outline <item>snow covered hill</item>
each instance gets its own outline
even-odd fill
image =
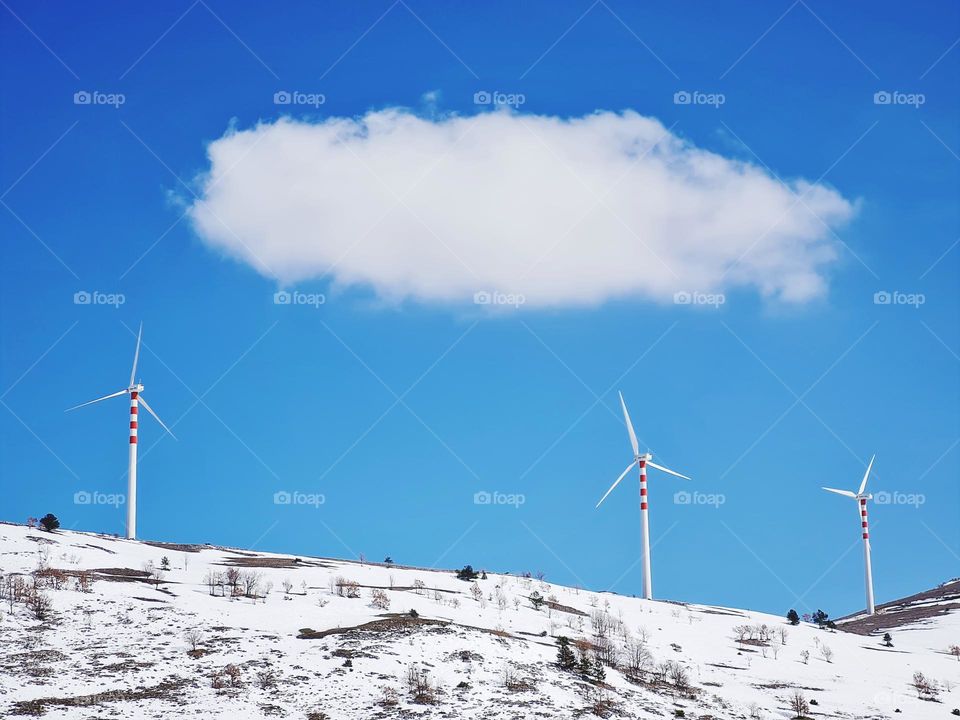
[[[216,548],[130,541],[102,535],[66,531],[48,532],[0,523],[0,570],[3,576],[0,627],[0,716],[44,715],[55,718],[330,718],[566,718],[599,716],[633,718],[788,718],[792,695],[799,689],[815,718],[948,718],[960,702],[960,662],[947,649],[960,643],[960,611],[939,613],[893,629],[893,647],[885,647],[880,636],[788,625],[781,617],[726,608],[651,601],[554,585],[532,578],[490,573],[473,581],[458,579],[454,572]],[[557,637],[569,637],[574,669],[559,668]],[[935,684],[928,700],[920,699],[912,681],[918,671]]]

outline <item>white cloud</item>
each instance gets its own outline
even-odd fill
[[[630,112],[604,112],[571,119],[503,112],[424,119],[404,110],[388,109],[357,118],[332,118],[314,123],[286,119],[227,134],[209,145],[210,170],[201,180],[201,198],[189,210],[195,228],[206,243],[246,262],[283,284],[326,276],[338,286],[370,287],[381,299],[447,303],[470,301],[479,289],[525,295],[527,307],[591,305],[622,296],[667,301],[680,290],[711,292],[754,286],[763,296],[801,303],[826,292],[825,270],[837,257],[829,228],[841,225],[853,215],[853,205],[829,187],[799,180],[790,184],[802,202],[760,167],[696,148],[665,129],[658,121]]]

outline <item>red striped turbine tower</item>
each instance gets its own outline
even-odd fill
[[[137,449],[138,427],[138,409],[141,404],[160,424],[166,432],[173,436],[172,432],[167,427],[148,404],[142,393],[145,387],[139,382],[135,382],[135,376],[137,367],[142,335],[142,322],[137,337],[136,350],[128,386],[124,389],[91,401],[69,408],[67,411],[126,394],[130,396],[128,471],[128,490],[126,502],[127,510],[126,537],[130,539],[136,538],[137,480]]]
[[[865,575],[866,609],[869,615],[875,614],[874,594],[873,587],[871,556],[867,509],[867,503],[873,496],[865,491],[868,479],[875,457],[872,456],[857,492],[824,487],[824,490],[857,500],[864,551]]]
[[[652,462],[653,455],[648,452],[641,454],[639,450],[639,444],[621,392],[620,401],[634,456],[633,460],[608,490],[597,504],[597,509],[636,464],[639,470],[641,529],[642,577],[642,594],[645,599],[652,599],[652,580],[649,529],[649,499],[647,483],[647,465],[654,468],[683,479],[690,480],[691,478]]]

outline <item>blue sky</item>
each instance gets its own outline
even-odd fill
[[[631,457],[615,391],[626,396],[643,445],[694,482],[650,474],[655,596],[781,612],[822,607],[835,616],[862,608],[862,560],[853,504],[819,490],[821,484],[854,489],[872,453],[878,454],[871,486],[894,501],[871,506],[875,585],[879,603],[960,575],[960,324],[958,320],[960,154],[960,11],[953,3],[843,5],[814,2],[637,5],[617,2],[441,4],[411,2],[260,5],[206,1],[143,6],[4,1],[0,23],[3,57],[0,348],[2,519],[16,521],[53,511],[68,528],[123,533],[124,507],[75,504],[75,492],[125,493],[126,411],[122,398],[66,415],[63,408],[123,387],[129,373],[137,324],[145,323],[140,371],[148,399],[178,437],[171,441],[149,417],[141,426],[139,533],[145,538],[216,543],[294,553],[384,558],[411,564],[542,571],[553,581],[637,594],[640,588],[637,481],[625,482],[598,511],[593,506]],[[681,140],[790,182],[801,177],[833,189],[856,210],[825,237],[836,256],[818,270],[826,291],[797,303],[765,298],[755,282],[725,288],[721,307],[681,305],[626,291],[590,304],[551,303],[490,313],[473,305],[410,297],[385,301],[374,286],[334,282],[320,273],[281,282],[216,247],[184,215],[210,166],[206,147],[228,133],[289,116],[305,126],[400,107],[431,120],[492,112],[473,98],[484,90],[524,95],[512,118],[632,111],[658,120]],[[278,288],[325,295],[323,305],[276,305]],[[285,90],[324,95],[317,107],[276,105],[274,95]],[[276,505],[278,491],[323,494],[321,507]],[[81,291],[123,294],[119,307],[73,302]],[[524,496],[520,506],[475,504],[483,491]],[[676,104],[676,92],[723,95],[720,105]],[[722,504],[675,502],[679,489],[722,496]],[[485,195],[454,193],[444,203],[482,209]],[[103,93],[91,104],[74,103],[77,92]],[[283,174],[261,179],[284,194]],[[891,103],[875,102],[877,92],[899,93]]]

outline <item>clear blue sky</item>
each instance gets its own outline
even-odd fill
[[[923,504],[872,504],[874,571],[878,603],[960,575],[960,302],[960,101],[960,10],[955,3],[626,3],[622,2],[438,4],[423,2],[253,4],[203,0],[144,5],[5,1],[0,9],[3,101],[0,110],[0,230],[2,234],[0,518],[17,522],[52,511],[70,528],[123,533],[124,508],[74,504],[75,492],[125,493],[127,412],[122,398],[66,415],[65,407],[122,388],[129,374],[137,323],[145,327],[140,372],[151,404],[178,436],[171,441],[149,417],[141,423],[139,532],[144,538],[215,543],[294,553],[384,558],[411,564],[542,571],[553,581],[636,594],[640,589],[638,503],[634,477],[596,511],[593,506],[631,457],[615,394],[622,388],[643,441],[661,461],[695,477],[684,489],[723,494],[722,506],[675,504],[682,480],[651,474],[654,593],[659,597],[781,611],[824,608],[836,616],[863,607],[862,561],[853,503],[820,491],[821,485],[855,489],[872,452],[878,454],[871,490],[923,494]],[[731,290],[720,310],[620,298],[589,308],[524,309],[492,315],[427,302],[384,306],[358,291],[334,295],[326,279],[299,282],[298,290],[329,294],[321,308],[274,305],[277,283],[209,248],[181,215],[184,185],[209,168],[205,148],[232,126],[247,128],[285,113],[310,121],[395,106],[422,107],[424,93],[438,92],[432,112],[475,114],[474,94],[482,89],[525,94],[520,113],[567,116],[629,109],[657,119],[691,143],[788,178],[819,179],[858,205],[855,218],[838,230],[824,297],[788,307],[763,300],[754,289]],[[326,96],[318,110],[274,105],[274,92],[294,89]],[[76,291],[124,294],[120,308],[73,304]],[[274,505],[275,491],[324,494],[321,507]],[[723,93],[720,108],[674,104],[674,92]],[[522,507],[476,505],[479,490],[524,495]],[[122,107],[73,103],[78,91],[124,94]],[[924,94],[922,106],[875,104],[878,91]],[[923,294],[923,306],[874,304],[880,291]]]

